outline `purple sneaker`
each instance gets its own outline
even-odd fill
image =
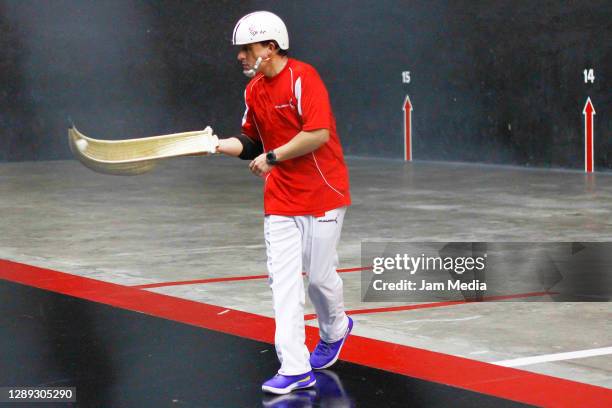
[[[346,339],[350,333],[353,327],[353,320],[348,316],[349,323],[346,331],[342,339],[332,343],[328,343],[322,340],[320,340],[315,349],[311,354],[310,359],[310,364],[313,369],[324,369],[329,367],[335,363],[338,358],[343,345]]]
[[[316,382],[316,381],[313,371],[308,372],[300,375],[288,376],[278,374],[266,382],[262,386],[262,390],[275,394],[286,394],[292,391],[292,390],[306,388],[313,386]]]

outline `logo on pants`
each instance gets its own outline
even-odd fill
[[[329,223],[333,222],[337,224],[338,224],[337,220],[338,216],[335,217],[337,218],[331,219],[318,219],[317,221],[321,223]]]

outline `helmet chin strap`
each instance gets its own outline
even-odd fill
[[[263,61],[267,61],[271,59],[271,57],[270,57],[263,59],[262,57],[258,57],[253,67],[247,70],[243,71],[243,74],[248,77],[251,78],[255,76],[259,69],[260,65]]]

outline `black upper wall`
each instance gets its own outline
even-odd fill
[[[9,1],[0,3],[0,68],[3,76],[0,97],[0,160],[26,160],[67,158],[66,127],[70,116],[81,130],[94,137],[115,139],[193,130],[210,124],[221,136],[238,133],[243,109],[242,91],[246,82],[236,61],[236,49],[229,44],[233,25],[242,14],[263,8],[280,14],[290,29],[291,55],[315,65],[328,86],[346,154],[402,158],[402,104],[407,93],[413,104],[414,158],[467,161],[551,167],[583,168],[584,103],[589,95],[595,106],[596,169],[612,169],[609,75],[612,8],[610,1],[575,2],[485,1],[342,1],[326,2],[250,1],[57,1],[49,2]],[[584,84],[583,69],[595,69],[595,84]],[[411,71],[412,83],[403,85],[400,72]]]

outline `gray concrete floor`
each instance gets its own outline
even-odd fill
[[[75,161],[0,163],[0,257],[120,284],[130,285],[232,276],[265,274],[261,181],[249,173],[244,162],[227,158],[182,158],[166,162],[151,174],[134,177],[105,176],[91,172]],[[579,172],[538,170],[462,164],[422,162],[408,164],[398,161],[353,158],[349,160],[354,205],[348,211],[339,250],[342,268],[359,267],[362,240],[453,241],[612,241],[612,173],[585,175]],[[532,300],[524,302],[496,302],[387,313],[356,315],[355,334],[489,362],[531,356],[612,346],[612,305],[608,303],[545,303]],[[256,280],[167,287],[150,289],[161,293],[271,316],[270,293],[265,280]],[[612,354],[520,367],[533,371],[612,388]],[[343,273],[347,309],[359,309],[399,304],[361,302],[359,273]]]

